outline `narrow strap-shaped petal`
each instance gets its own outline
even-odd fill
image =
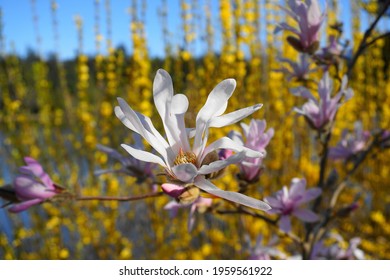
[[[240,152],[244,151],[246,157],[264,157],[265,155],[265,151],[254,151],[243,146],[238,143],[227,137],[224,137],[219,139],[212,143],[204,149],[202,156],[198,160],[199,163],[201,163],[206,155],[216,150],[221,149],[228,149],[232,150],[236,152]]]
[[[123,155],[122,155],[116,150],[107,146],[99,144],[97,144],[96,148],[100,151],[101,151],[107,154],[111,157],[116,159],[120,161],[123,157]]]
[[[168,155],[167,150],[168,144],[162,137],[154,128],[153,132],[152,132],[145,128],[145,127],[138,116],[144,117],[144,123],[148,125],[148,128],[151,128],[153,125],[149,122],[147,117],[140,114],[138,115],[122,98],[118,98],[119,107],[115,107],[115,113],[118,118],[122,121],[122,123],[130,129],[139,134],[160,154],[161,154],[166,162],[168,162]],[[157,137],[155,133],[159,134]]]
[[[243,146],[244,144],[244,142],[241,134],[238,132],[234,130],[233,130],[229,132],[228,137],[229,138],[233,140],[234,142]],[[240,123],[243,124],[244,126],[244,123]]]
[[[211,163],[207,165],[203,165],[198,171],[199,174],[204,174],[202,175],[210,174],[214,172],[216,172],[232,164],[234,164],[240,162],[246,157],[244,152],[240,152],[233,155],[223,160],[218,160]]]
[[[274,31],[274,33],[277,33],[282,30],[287,30],[292,32],[298,35],[300,35],[300,34],[299,30],[291,26],[286,23],[282,22],[284,23],[278,23]]]
[[[319,220],[319,218],[317,214],[316,214],[312,211],[308,209],[298,209],[300,208],[293,210],[293,215],[297,217],[301,220],[305,222],[315,222]]]
[[[225,191],[218,188],[209,181],[202,176],[196,178],[194,183],[197,187],[206,192],[216,196],[227,200],[233,202],[249,207],[260,210],[266,211],[272,208],[264,202],[260,200],[243,195],[244,194],[229,191]]]
[[[188,99],[185,95],[181,94],[176,94],[172,99],[170,110],[169,114],[166,115],[165,124],[165,131],[170,134],[171,139],[170,143],[173,150],[176,155],[180,150],[186,151],[190,151],[190,147],[188,139],[187,130],[185,126],[184,118],[188,108],[189,104]]]
[[[236,83],[234,79],[226,79],[218,84],[211,92],[208,97],[205,104],[200,110],[197,115],[196,120],[196,132],[193,147],[193,151],[198,154],[202,146],[202,138],[204,133],[207,127],[207,124],[212,117],[218,116],[224,113],[227,107],[227,103],[233,92],[236,86]]]
[[[167,166],[165,162],[159,157],[149,152],[144,151],[136,149],[130,146],[125,144],[121,144],[122,147],[132,156],[137,159],[141,161],[148,162],[150,162],[158,164],[164,167],[165,168],[167,168]]]
[[[289,215],[282,215],[279,221],[279,226],[282,231],[287,233],[291,231],[291,219]]]
[[[272,208],[269,212],[270,213],[280,213],[282,208],[283,208],[283,205],[281,201],[273,197],[266,197],[264,200],[265,202],[269,204]]]
[[[321,195],[322,191],[320,188],[316,187],[314,188],[312,188],[306,191],[303,196],[299,201],[300,204],[302,204],[312,200],[316,198],[320,195]]]
[[[184,124],[180,119],[184,119],[184,115],[188,108],[188,100],[186,96],[181,94],[174,95],[172,80],[168,72],[162,69],[159,69],[155,77],[153,85],[153,96],[155,105],[162,120],[165,132],[169,143],[176,154],[182,147],[185,151],[189,151],[189,146]],[[184,142],[184,147],[182,146],[182,142]]]
[[[289,197],[293,199],[297,199],[295,198],[301,199],[303,196],[305,192],[306,185],[306,181],[304,178],[300,179],[299,178],[296,178],[292,179],[290,188],[289,193]]]
[[[264,105],[261,104],[258,104],[238,110],[221,116],[217,116],[212,118],[209,123],[209,127],[214,127],[218,128],[230,125],[235,123],[252,114],[258,110]]]
[[[40,199],[36,198],[36,199],[27,200],[20,203],[13,204],[12,206],[8,208],[8,211],[12,213],[18,213],[28,209],[30,207],[34,205],[38,204],[42,202],[42,199]]]

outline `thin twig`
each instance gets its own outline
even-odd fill
[[[359,57],[363,52],[370,44],[367,44],[366,42],[377,24],[382,16],[384,15],[387,9],[390,5],[390,0],[387,0],[383,5],[381,10],[378,14],[376,18],[371,24],[369,28],[365,31],[364,36],[361,42],[360,43],[358,48],[352,59],[348,65],[348,69],[347,74],[348,78],[349,78],[352,72],[352,70],[356,62]]]
[[[147,198],[158,197],[164,194],[162,193],[164,192],[156,192],[152,193],[136,196],[119,197],[101,196],[80,196],[75,198],[75,200],[82,201],[89,201],[93,200],[104,201],[118,201],[122,202],[127,201],[132,201],[145,199]]]

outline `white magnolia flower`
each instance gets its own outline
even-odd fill
[[[183,193],[190,188],[195,200],[199,194],[199,189],[216,196],[224,199],[258,209],[267,210],[271,207],[259,200],[238,193],[220,190],[207,179],[211,174],[219,171],[227,166],[241,161],[247,157],[263,157],[264,154],[247,148],[227,137],[220,138],[206,147],[210,127],[223,127],[237,122],[261,108],[261,104],[252,106],[223,115],[227,107],[228,100],[234,91],[236,84],[235,79],[227,79],[218,84],[209,95],[206,102],[197,115],[195,129],[186,129],[184,117],[189,105],[187,97],[182,94],[174,94],[172,81],[170,76],[165,70],[159,69],[156,75],[153,86],[153,96],[155,105],[163,123],[166,139],[154,127],[149,117],[135,111],[121,98],[117,98],[120,105],[115,108],[115,113],[125,126],[142,136],[156,151],[160,156],[122,144],[123,148],[135,158],[143,161],[156,163],[164,167],[169,182],[161,187],[170,195],[177,198]],[[234,155],[226,159],[219,159],[216,151],[220,149],[229,149],[235,151]],[[194,137],[192,145],[189,140]]]

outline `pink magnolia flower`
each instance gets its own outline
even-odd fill
[[[107,173],[123,173],[133,177],[137,178],[137,182],[141,183],[149,178],[154,179],[155,177],[153,173],[154,169],[156,169],[157,165],[149,162],[141,161],[129,155],[125,156],[121,154],[116,150],[106,146],[98,144],[97,149],[105,153],[109,156],[117,160],[121,163],[122,167],[119,169],[105,169],[97,170],[93,173],[98,176]],[[144,146],[141,137],[137,134],[133,134],[133,138],[135,142],[132,147],[137,149],[144,150]]]
[[[245,141],[239,132],[234,131],[230,132],[230,137],[236,142],[241,144],[250,149],[261,152],[265,153],[265,149],[269,143],[274,134],[274,128],[269,128],[265,133],[266,125],[266,120],[260,120],[252,119],[249,125],[242,123],[241,124],[242,129],[245,137]],[[263,169],[262,164],[262,158],[250,158],[248,157],[239,163],[240,171],[240,178],[249,182],[254,181],[257,179]]]
[[[20,202],[14,204],[8,209],[10,212],[17,213],[25,210],[34,205],[44,202],[44,201],[53,197],[61,192],[60,188],[54,184],[49,176],[43,169],[41,165],[34,159],[30,157],[25,157],[24,159],[27,165],[19,168],[19,172],[22,173],[16,177],[13,182],[13,188]]]
[[[363,130],[361,122],[355,122],[355,134],[350,134],[347,130],[343,130],[342,134],[342,138],[336,146],[329,149],[329,158],[336,160],[347,160],[351,158],[366,148],[369,139],[370,139],[371,135],[369,131],[365,131]]]
[[[326,72],[318,85],[319,100],[317,100],[307,88],[303,87],[298,87],[291,90],[294,95],[303,97],[309,100],[300,108],[295,108],[295,111],[305,117],[310,125],[315,129],[320,130],[333,121],[337,111],[341,104],[341,100],[344,96],[344,102],[350,99],[353,95],[352,89],[346,87],[348,81],[347,76],[343,77],[340,91],[333,97],[330,96],[333,90],[333,82],[330,77],[328,72]]]
[[[291,36],[287,38],[289,42],[294,48],[300,52],[304,52],[312,54],[317,50],[319,43],[319,31],[322,23],[325,17],[325,13],[321,13],[318,2],[317,0],[307,0],[303,1],[293,0],[289,0],[288,3],[289,9],[282,7],[281,8],[298,23],[298,28],[291,26],[284,22],[279,24],[275,30],[275,34],[281,30],[287,30],[292,32],[298,36],[298,38]]]
[[[286,185],[272,197],[265,198],[265,201],[270,204],[272,209],[268,211],[268,213],[281,215],[279,222],[279,226],[282,231],[287,232],[291,231],[291,222],[290,217],[294,216],[301,220],[305,222],[316,222],[319,218],[317,214],[312,211],[308,209],[303,208],[302,205],[318,197],[321,193],[321,189],[316,187],[306,190],[306,179],[293,178],[289,190]]]
[[[278,242],[278,238],[276,237],[271,238],[267,245],[263,245],[263,236],[259,235],[256,240],[256,242],[255,246],[250,249],[250,254],[249,259],[252,260],[271,260],[272,257],[280,258],[281,259],[285,259],[286,255],[282,252],[276,248],[276,246]]]
[[[364,252],[360,249],[358,247],[361,242],[361,239],[357,237],[351,239],[346,250],[341,247],[341,243],[346,243],[340,235],[335,235],[336,241],[329,246],[325,246],[322,240],[318,242],[314,245],[313,250],[311,254],[311,259],[316,259],[339,260],[360,260],[365,259]]]
[[[317,70],[315,69],[317,68],[311,68],[311,65],[309,57],[307,54],[301,53],[299,56],[299,60],[297,61],[293,61],[289,59],[283,58],[281,58],[277,59],[281,62],[285,62],[289,66],[283,66],[282,68],[274,70],[274,71],[283,73],[287,76],[287,80],[290,81],[294,79],[299,81],[302,80],[306,80],[309,74]]]
[[[221,190],[208,180],[210,175],[223,169],[228,165],[238,163],[246,157],[264,157],[262,153],[247,148],[226,137],[219,139],[207,146],[207,142],[209,134],[209,127],[223,127],[237,122],[261,108],[261,104],[252,106],[223,115],[227,107],[228,101],[234,91],[236,83],[233,79],[224,80],[215,87],[209,95],[205,104],[198,113],[196,119],[196,126],[193,130],[185,127],[184,115],[187,111],[189,103],[187,97],[183,94],[174,94],[172,80],[167,72],[161,69],[156,74],[153,86],[153,97],[156,108],[161,118],[166,136],[166,140],[155,128],[149,117],[134,111],[123,99],[118,98],[119,105],[115,109],[116,116],[121,120],[123,124],[133,131],[141,135],[159,155],[154,154],[123,144],[121,145],[130,155],[139,160],[158,164],[164,168],[169,183],[162,185],[163,190],[174,198],[182,194],[192,197],[194,201],[202,190],[218,197],[258,209],[266,210],[270,207],[262,201],[234,192]],[[223,149],[230,149],[236,153],[225,159],[219,159],[217,151]],[[190,138],[194,138],[191,145]]]
[[[178,209],[183,208],[190,208],[190,212],[189,214],[187,228],[188,232],[191,232],[194,226],[196,219],[196,213],[204,213],[212,204],[212,200],[213,199],[209,198],[198,197],[195,201],[190,204],[183,204],[178,202],[174,200],[170,202],[164,206],[164,209],[170,211],[172,217],[175,217],[177,215]]]
[[[319,53],[316,54],[316,58],[317,57],[324,61],[331,61],[336,57],[340,56],[342,54],[343,48],[337,41],[336,37],[332,35],[330,36],[329,37],[329,44],[325,47],[320,50]]]

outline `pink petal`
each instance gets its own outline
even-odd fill
[[[27,164],[27,166],[23,166],[19,168],[19,172],[26,174],[30,174],[38,178],[44,183],[47,188],[52,189],[54,190],[53,183],[50,177],[49,176],[43,169],[39,162],[34,159],[30,157],[25,157],[24,159]]]
[[[319,218],[317,214],[316,214],[312,211],[308,209],[295,209],[292,214],[301,220],[305,222],[315,222],[319,220]]]
[[[180,196],[185,190],[185,188],[181,186],[174,184],[168,183],[164,183],[166,184],[162,184],[161,188],[165,193],[174,198],[176,198]]]
[[[16,177],[13,184],[14,186],[15,191],[18,197],[22,198],[23,200],[39,198],[37,199],[45,199],[53,197],[57,193],[54,191],[54,187],[53,185],[53,190],[48,188],[44,185],[41,183],[36,181],[30,177],[25,175],[21,175],[17,177]]]
[[[8,211],[14,213],[18,213],[25,210],[34,205],[41,203],[42,201],[41,199],[35,198],[37,199],[33,199],[25,201],[20,203],[14,204],[10,207],[9,206]]]
[[[316,187],[317,188],[312,188],[306,191],[303,196],[302,199],[300,199],[298,203],[301,204],[305,203],[314,199],[318,197],[322,193],[321,189]]]
[[[291,220],[289,215],[282,215],[279,221],[279,226],[282,231],[286,232],[290,232],[291,230]]]

